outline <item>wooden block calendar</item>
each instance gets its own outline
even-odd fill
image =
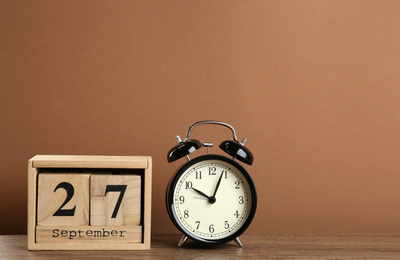
[[[150,249],[152,161],[150,156],[103,156],[37,155],[28,161],[28,250],[143,250]]]

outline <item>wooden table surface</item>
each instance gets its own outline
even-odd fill
[[[215,246],[206,246],[188,240],[181,249],[175,246],[180,239],[180,235],[152,235],[152,241],[151,250],[147,251],[27,251],[26,235],[6,235],[0,236],[0,259],[97,259],[400,259],[400,235],[380,234],[325,234],[321,235],[305,234],[247,234],[240,237],[244,248],[239,247],[233,242]]]

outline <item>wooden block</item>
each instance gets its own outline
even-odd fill
[[[35,248],[35,238],[36,240],[35,234],[37,219],[37,213],[36,215],[37,207],[37,185],[38,175],[39,169],[33,167],[33,161],[39,156],[35,156],[28,161],[28,199],[28,208],[27,239],[27,245],[29,250]]]
[[[148,156],[107,156],[37,155],[28,161],[28,211],[27,242],[29,250],[149,250],[151,246],[151,204],[152,182],[152,158]],[[111,171],[126,175],[137,175],[139,180],[134,181],[139,187],[135,195],[124,194],[123,214],[124,218],[113,223],[99,226],[90,226],[90,173],[98,175],[107,174]],[[68,187],[62,185],[57,190],[56,187],[63,182],[69,182],[74,188],[74,194],[69,202],[64,203],[68,193]],[[75,207],[75,216],[52,216],[60,208],[65,209],[71,209]],[[85,208],[82,219],[83,224],[76,220],[78,209]],[[106,196],[113,195],[119,196],[119,191],[108,191]],[[117,238],[117,232],[121,232],[127,236]],[[57,200],[54,196],[62,193],[63,197]],[[130,208],[136,208],[138,212],[129,213]],[[111,202],[112,206],[112,212],[115,208],[115,202]],[[114,184],[109,185],[126,185],[119,182]],[[55,218],[60,218],[56,223],[52,223]],[[118,210],[116,218],[122,213]],[[127,186],[125,192],[132,189]],[[105,190],[107,187],[107,180],[105,180]],[[74,221],[64,220],[68,217]],[[119,222],[123,226],[116,226]],[[137,217],[128,217],[135,214]],[[82,202],[74,201],[76,198]],[[125,204],[131,204],[136,206],[129,206]],[[126,196],[133,199],[126,199]],[[73,180],[78,177],[78,181]],[[65,219],[60,221],[61,217]],[[52,189],[48,188],[53,185]]]
[[[86,173],[60,173],[40,172],[38,178],[37,223],[38,226],[60,226],[71,225],[78,226],[89,225],[89,184],[90,174]]]
[[[90,226],[135,226],[140,225],[141,219],[141,177],[138,175],[123,175],[101,174],[91,174],[91,187]]]
[[[119,243],[123,242],[128,243],[135,243],[142,242],[142,226],[36,226],[36,243],[66,243],[70,244],[72,243],[76,244],[87,243]]]
[[[143,169],[148,168],[149,164],[149,156],[93,156],[71,155],[37,155],[32,162],[34,168],[107,168],[130,169]]]

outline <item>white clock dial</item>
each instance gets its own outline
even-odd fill
[[[172,208],[175,214],[175,218],[181,227],[193,236],[208,240],[219,240],[230,236],[240,230],[248,218],[252,207],[252,202],[251,189],[246,178],[240,170],[232,164],[218,159],[209,159],[207,160],[202,160],[192,165],[184,171],[176,181],[175,187],[173,191],[173,197]]]

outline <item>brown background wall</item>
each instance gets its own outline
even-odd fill
[[[165,188],[173,172],[184,160],[168,165],[165,154],[175,143],[175,134],[185,135],[188,125],[198,120],[213,119],[225,121],[235,126],[239,138],[248,137],[247,145],[255,154],[255,164],[249,167],[258,189],[259,209],[249,232],[310,232],[400,232],[400,15],[400,1],[95,1],[0,1],[0,143],[0,234],[21,234],[26,232],[27,160],[37,154],[153,155],[153,233],[177,233],[168,218],[164,204]],[[194,130],[193,137],[205,141],[220,142],[232,136],[226,129],[213,126],[204,126]]]

